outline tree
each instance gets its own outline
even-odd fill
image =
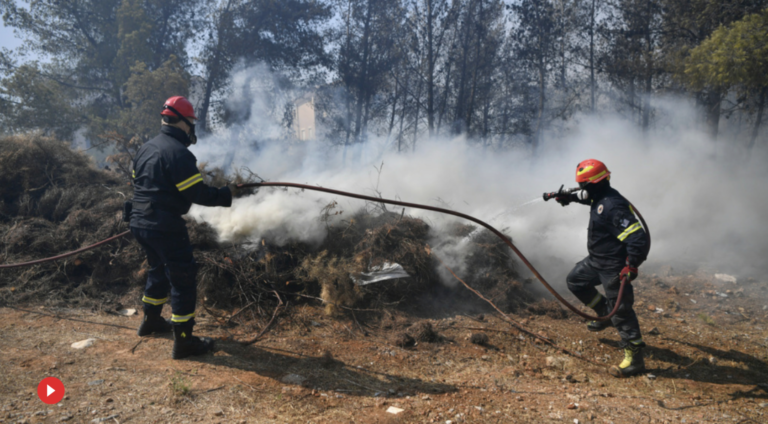
[[[5,82],[50,89],[60,86],[58,101],[60,106],[67,105],[78,110],[79,115],[88,117],[75,123],[88,126],[93,132],[105,120],[112,119],[128,106],[122,93],[131,75],[131,67],[142,62],[148,70],[156,70],[174,54],[180,66],[187,67],[185,46],[194,29],[194,10],[199,0],[45,0],[29,2],[27,7],[20,6],[16,0],[0,0],[0,5],[5,25],[16,29],[25,37],[24,49],[32,51],[48,59],[48,63],[36,65],[36,72],[30,72],[30,68],[18,68],[10,71],[17,74]],[[52,128],[53,121],[44,128],[66,136],[78,127],[63,122],[55,121],[63,126]],[[43,103],[37,102],[24,105],[31,110],[37,109],[39,115],[44,115],[46,107]],[[27,121],[23,129],[36,129],[37,121]],[[12,93],[14,87],[5,87],[6,93]]]
[[[210,113],[215,94],[224,89],[231,71],[238,62],[267,64],[271,69],[291,70],[308,72],[317,67],[330,66],[330,61],[324,49],[325,38],[320,28],[331,16],[331,7],[322,1],[308,0],[224,0],[212,1],[207,10],[208,22],[207,37],[201,57],[204,68],[205,84],[202,95],[202,103],[198,110],[199,125],[202,132],[210,128]]]
[[[618,89],[621,96],[620,101],[629,106],[632,115],[637,116],[644,133],[650,129],[652,113],[651,99],[655,89],[655,84],[663,71],[660,61],[661,11],[660,0],[619,0],[615,6],[611,15],[610,42],[608,50],[603,59],[607,75],[614,87]]]
[[[742,19],[745,15],[761,11],[766,5],[766,0],[732,0],[728,1],[712,0],[661,0],[663,10],[662,31],[661,41],[664,54],[664,67],[666,72],[679,75],[685,73],[686,59],[690,50],[701,44],[716,30],[720,27]],[[722,102],[727,92],[715,86],[703,86],[694,93],[697,101],[704,111],[706,124],[711,137],[717,137],[722,106]]]
[[[740,99],[751,101],[755,106],[755,119],[748,147],[751,151],[755,143],[763,117],[768,91],[768,32],[768,9],[759,14],[750,15],[726,27],[721,27],[714,31],[711,36],[691,51],[685,63],[684,79],[694,90],[701,90],[707,87],[724,92],[734,88],[738,93]]]
[[[36,63],[28,63],[15,68],[14,72],[0,82],[0,113],[3,125],[8,132],[23,132],[33,129],[38,129],[47,135],[53,135],[60,138],[68,137],[76,131],[79,127],[87,122],[87,117],[83,114],[69,101],[74,95],[74,89],[51,79],[44,73]]]
[[[518,14],[519,24],[514,32],[515,48],[514,53],[516,57],[524,66],[536,93],[536,99],[533,105],[534,113],[534,123],[532,127],[532,144],[537,145],[541,138],[541,133],[544,129],[545,111],[547,104],[547,89],[551,73],[555,70],[558,53],[558,42],[563,37],[562,28],[558,24],[555,10],[552,3],[546,0],[524,0],[511,8]]]

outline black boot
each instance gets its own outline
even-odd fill
[[[174,344],[172,354],[172,359],[181,359],[190,356],[202,355],[212,351],[214,347],[214,340],[207,337],[197,337],[192,335],[193,323],[185,323],[173,326],[174,336]]]
[[[610,368],[610,373],[615,377],[620,378],[627,377],[643,373],[645,370],[643,350],[646,344],[642,343],[635,345],[631,343],[624,348],[625,358],[618,366],[614,366]]]
[[[613,326],[612,322],[609,318],[609,320],[599,321],[590,321],[587,326],[587,329],[592,332],[599,332]],[[601,317],[606,316],[610,313],[605,302],[604,297],[602,300],[602,304],[594,309],[596,315]]]
[[[154,333],[159,334],[164,333],[168,333],[172,331],[172,325],[170,321],[162,318],[159,314],[147,314],[146,310],[141,324],[137,331],[138,336],[143,337]]]

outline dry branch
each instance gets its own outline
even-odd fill
[[[428,253],[434,257],[459,281],[468,289],[492,306],[508,323],[520,331],[532,337],[542,341],[561,351],[584,361],[600,366],[603,365],[582,356],[582,355],[562,347],[556,344],[550,339],[534,333],[526,329],[519,323],[511,318],[502,311],[491,301],[486,298],[480,293],[465,282],[449,267],[438,257],[433,254],[428,245],[424,248]],[[499,330],[484,329],[487,331],[497,331]]]

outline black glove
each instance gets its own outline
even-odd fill
[[[237,184],[233,183],[231,183],[227,185],[233,197],[238,193],[241,189],[237,187]]]
[[[570,204],[571,202],[571,200],[570,195],[566,195],[568,196],[556,197],[555,199],[557,203],[564,207]]]

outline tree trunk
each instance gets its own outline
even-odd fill
[[[646,65],[642,117],[642,127],[644,135],[648,133],[650,125],[650,121],[651,107],[650,109],[653,77],[653,70],[654,64],[651,28],[652,18],[652,2],[648,1],[647,3],[645,37],[646,45]]]
[[[348,0],[348,5],[346,25],[346,41],[345,64],[345,72],[348,75],[341,75],[345,79],[346,93],[345,100],[346,116],[344,124],[346,133],[345,138],[342,162],[346,162],[347,145],[348,146],[352,131],[351,127],[352,119],[351,101],[352,89],[352,81],[349,77],[349,74],[351,66],[351,9],[352,1]]]
[[[453,61],[449,58],[447,61],[447,67],[445,81],[444,80],[443,97],[441,102],[440,111],[438,117],[437,131],[439,134],[442,124],[443,118],[447,109],[448,97],[450,91],[450,87]]]
[[[456,101],[456,108],[454,116],[454,122],[459,123],[459,122],[464,123],[464,111],[467,77],[467,64],[469,53],[470,33],[471,35],[473,29],[472,6],[470,5],[466,13],[466,18],[463,29],[462,54],[462,59],[460,74],[458,93]],[[457,134],[463,132],[466,128],[454,128],[453,133]]]
[[[408,93],[409,79],[406,74],[405,85],[403,91],[404,93],[403,98],[403,102],[400,119],[398,137],[398,152],[402,152],[402,142],[404,126],[404,118],[406,113]]]
[[[709,92],[703,93],[702,97],[702,101],[705,113],[705,121],[708,133],[713,140],[717,139],[719,131],[719,123],[721,112],[722,94],[718,91],[714,90]]]
[[[561,90],[565,90],[566,86],[566,31],[565,0],[560,0],[560,15],[561,25],[560,29],[562,32],[560,36],[561,38],[560,48],[561,64],[561,73],[560,78]]]
[[[427,39],[428,44],[427,49],[427,59],[428,63],[427,76],[427,118],[428,122],[429,138],[432,138],[434,130],[434,66],[435,68],[433,33],[434,18],[433,13],[433,0],[425,0],[427,5]]]
[[[363,112],[363,106],[368,94],[367,77],[369,64],[370,44],[370,24],[372,17],[372,8],[374,0],[368,0],[362,40],[363,46],[363,55],[361,64],[362,68],[361,75],[358,86],[358,96],[355,114],[355,143],[360,141]]]
[[[221,63],[222,41],[225,35],[226,25],[223,23],[226,21],[232,5],[232,0],[229,0],[221,14],[217,26],[217,43],[212,61],[207,73],[208,78],[206,84],[203,100],[203,104],[198,112],[198,127],[201,133],[207,132],[209,128],[208,121],[208,115],[213,89],[214,91],[214,83],[219,76]]]
[[[388,132],[388,138],[391,137],[391,133],[393,129],[395,121],[396,109],[397,103],[399,99],[399,83],[400,85],[399,79],[395,75],[395,91],[392,106],[391,116],[390,121]]]
[[[474,51],[475,51],[474,65],[472,71],[472,83],[469,95],[469,99],[465,115],[463,118],[465,130],[469,135],[475,107],[475,103],[478,87],[478,82],[481,63],[485,58],[482,52],[482,39],[477,33]],[[480,2],[480,10],[477,15],[482,18],[482,2]]]
[[[760,96],[758,102],[758,107],[756,119],[752,132],[750,141],[748,145],[748,151],[751,152],[755,144],[759,131],[762,121],[766,99],[766,92],[768,92],[768,88],[765,87],[761,89]]]
[[[595,5],[596,0],[592,0],[591,11],[590,38],[590,90],[591,104],[590,102],[591,111],[594,115],[596,105],[595,104],[595,93],[596,89],[595,74],[594,41],[595,23]]]
[[[416,100],[415,104],[416,110],[415,114],[414,127],[412,147],[412,151],[415,151],[417,142],[418,130],[419,125],[420,99],[422,88],[422,82],[419,77],[418,84],[417,93],[415,99]]]
[[[545,102],[545,84],[546,80],[544,58],[540,55],[538,68],[539,74],[539,98],[537,114],[537,120],[534,138],[534,146],[537,146],[541,140],[541,134],[543,123],[543,113]],[[539,54],[543,56],[543,53]]]
[[[205,133],[209,130],[208,119],[208,112],[212,95],[214,78],[213,77],[214,73],[218,73],[219,60],[218,47],[217,49],[217,53],[214,54],[213,62],[209,70],[203,98],[203,103],[198,113],[198,122],[196,126],[198,127],[200,133]]]

